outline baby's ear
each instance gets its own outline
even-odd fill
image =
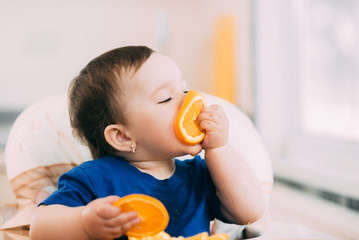
[[[132,151],[133,145],[133,140],[127,135],[125,126],[121,124],[113,124],[106,127],[104,133],[105,138],[108,143],[109,144],[115,149],[119,151],[125,152]]]

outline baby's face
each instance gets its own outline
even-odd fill
[[[175,120],[184,99],[187,91],[185,82],[179,69],[175,63],[168,57],[154,52],[149,58],[133,76],[129,74],[122,82],[125,95],[124,100],[127,106],[126,111],[126,116],[128,124],[127,128],[136,142],[136,155],[143,158],[148,158],[148,160],[162,158],[169,158],[186,154],[190,154],[194,155],[201,151],[202,148],[200,144],[192,146],[183,144],[176,138],[174,126]]]

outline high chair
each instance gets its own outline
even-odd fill
[[[59,176],[73,167],[91,159],[89,149],[78,141],[72,134],[67,108],[67,101],[66,94],[59,94],[33,104],[20,114],[11,129],[5,151],[6,169],[8,178],[17,200],[18,208],[18,213],[3,225],[3,229],[29,225],[31,216],[38,203],[57,188],[57,183]],[[270,158],[257,131],[249,118],[236,106],[224,100],[208,94],[204,94],[208,105],[219,104],[224,108],[230,123],[230,142],[250,165],[257,174],[262,183],[267,202],[271,192],[273,181],[273,176]],[[216,222],[216,229],[221,229],[230,232],[232,239],[236,238],[235,235],[243,230],[243,226],[230,226]]]

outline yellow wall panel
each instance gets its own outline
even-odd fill
[[[235,103],[235,91],[236,93],[235,77],[235,20],[234,16],[230,15],[225,15],[219,17],[216,23],[215,34],[214,57],[215,55],[214,66],[214,75],[213,94],[224,99],[233,103]]]

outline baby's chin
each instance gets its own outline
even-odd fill
[[[187,154],[194,156],[198,154],[202,151],[202,147],[201,144],[198,144],[194,145],[188,146],[186,150],[187,150],[186,153]]]

